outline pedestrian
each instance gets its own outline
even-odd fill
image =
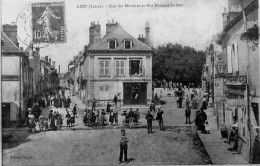
[[[68,110],[67,113],[65,116],[67,124],[67,130],[71,125],[71,121],[70,123],[71,117],[71,116]]]
[[[96,102],[95,97],[92,102],[92,110],[95,110],[96,106]]]
[[[48,118],[46,118],[48,117],[44,118],[44,131],[47,131],[48,129]]]
[[[107,106],[107,107],[106,111],[109,112],[110,112],[111,105],[110,105],[108,101]]]
[[[99,111],[97,111],[96,116],[96,126],[100,126],[100,115]]]
[[[66,100],[67,108],[71,108],[70,107],[71,100],[69,96],[68,96]]]
[[[125,130],[123,128],[121,131],[122,137],[121,135],[120,146],[120,150],[119,163],[122,163],[123,155],[124,153],[124,162],[128,163],[126,162],[128,162],[127,157],[128,144],[129,140],[126,136]]]
[[[93,111],[92,109],[91,114],[91,126],[95,126],[96,118],[96,116],[94,112]]]
[[[159,124],[160,131],[161,130],[165,130],[164,127],[163,119],[162,114],[165,112],[160,109],[162,108],[158,108],[158,111],[156,119],[158,120]]]
[[[63,123],[61,114],[58,114],[57,123],[57,130],[61,130],[61,127]]]
[[[186,95],[185,104],[187,109],[187,106],[188,108],[190,104],[190,100],[188,95]]]
[[[101,122],[101,125],[104,126],[106,121],[105,114],[106,116],[105,110],[103,108],[101,114],[101,120],[100,118]]]
[[[118,93],[118,98],[119,106],[121,109],[121,93]]]
[[[151,103],[150,110],[150,112],[155,112],[156,110],[155,111],[155,107],[154,103]]]
[[[139,107],[138,109],[137,107],[136,112],[137,123],[139,123],[140,117]]]
[[[64,95],[62,98],[62,101],[63,107],[67,109],[66,98]]]
[[[117,108],[117,104],[118,100],[116,93],[114,97],[115,108]]]
[[[148,111],[148,114],[146,116],[147,124],[148,134],[151,133],[152,133],[152,123],[153,117],[150,113],[150,111]]]
[[[207,96],[205,95],[204,94],[203,99],[201,110],[206,110],[208,105],[207,98],[206,100]]]
[[[112,109],[110,112],[109,121],[111,124],[112,126],[114,122],[114,113]]]
[[[155,93],[155,101],[158,101],[159,97],[158,99],[158,95],[159,94]]]
[[[49,121],[50,121],[52,116],[53,116],[53,110],[50,110],[50,112],[48,116]]]
[[[208,121],[205,121],[205,132],[206,134],[210,134],[210,127]]]
[[[45,119],[43,115],[41,114],[39,117],[40,127],[40,131],[43,131],[44,127],[44,119]]]
[[[52,130],[56,130],[55,121],[55,120],[54,116],[51,116],[50,121],[50,129]]]
[[[77,105],[75,104],[73,109],[73,113],[74,117],[78,118],[77,117]]]
[[[255,127],[256,133],[258,135],[256,135],[253,146],[253,152],[252,156],[253,154],[252,160],[252,164],[260,164],[260,137],[259,130],[259,126],[257,126]]]
[[[186,123],[185,124],[189,123],[190,124],[191,123],[190,120],[191,111],[189,106],[187,107],[186,107],[185,111]],[[188,123],[188,121],[189,121],[189,122]]]
[[[24,127],[28,126],[28,122],[29,120],[28,115],[29,117],[29,112],[33,111],[31,110],[33,109],[29,108],[28,109],[25,113],[25,118],[23,127],[24,125]]]
[[[28,119],[29,119],[29,123],[28,128],[29,128],[29,132],[34,132],[35,128],[35,119],[33,114],[31,113],[33,112],[29,112]]]

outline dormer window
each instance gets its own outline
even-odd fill
[[[116,49],[116,40],[109,40],[109,49]]]
[[[127,49],[131,49],[132,47],[132,41],[128,40],[125,40],[124,43],[124,48]]]

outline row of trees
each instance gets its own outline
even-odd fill
[[[165,80],[168,82],[173,81],[171,82],[176,82],[181,83],[185,85],[188,85],[189,83],[193,83],[198,86],[201,82],[201,78],[203,67],[206,61],[205,51],[197,51],[193,48],[188,46],[183,46],[179,44],[175,44],[169,43],[168,44],[159,46],[157,48],[153,48],[153,69],[152,67],[153,73],[153,80],[156,82]]]

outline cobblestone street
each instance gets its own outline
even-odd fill
[[[4,164],[21,165],[54,165],[58,163],[60,164],[77,165],[85,164],[92,165],[113,165],[118,164],[120,133],[121,124],[115,127],[109,125],[102,129],[93,129],[82,125],[83,112],[79,110],[79,118],[77,118],[74,130],[66,130],[65,126],[62,131],[52,131],[30,134],[25,131],[21,131],[27,135],[26,140],[21,142],[18,146],[3,150]],[[129,144],[128,157],[131,161],[131,164],[186,164],[209,164],[211,163],[197,136],[193,125],[187,125],[185,124],[184,108],[177,109],[174,101],[174,97],[162,97],[167,103],[162,108],[165,112],[163,116],[165,121],[166,131],[160,131],[158,127],[158,122],[154,121],[154,134],[147,134],[146,123],[144,117],[147,110],[142,110],[141,115],[142,122],[140,128],[126,128],[126,134],[130,141]],[[72,97],[72,104],[77,103],[79,107],[83,107],[77,97]],[[65,113],[65,109],[53,109],[61,113]],[[44,110],[45,114],[48,115],[48,110]]]

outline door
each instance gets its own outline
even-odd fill
[[[143,105],[147,104],[147,83],[124,83],[124,104],[127,105]]]
[[[10,119],[10,103],[2,103],[2,123],[3,127],[5,127],[9,125]]]

